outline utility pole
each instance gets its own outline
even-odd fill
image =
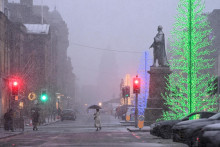
[[[135,126],[137,129],[138,125],[138,93],[136,93],[135,104]]]

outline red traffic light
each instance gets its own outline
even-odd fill
[[[136,79],[134,83],[137,84],[140,82]]]
[[[16,82],[15,80],[13,83],[13,86],[17,86],[18,84],[17,80]]]
[[[20,85],[18,81],[19,80],[14,80],[16,79],[12,80],[11,85],[11,94],[14,96],[18,96],[18,93]]]
[[[140,77],[139,79],[137,75],[133,80],[133,93],[140,93],[141,80]]]

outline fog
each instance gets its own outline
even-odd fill
[[[167,39],[172,28],[176,11],[178,0],[44,0],[43,5],[49,5],[50,10],[56,9],[60,12],[67,24],[69,29],[69,39],[70,43],[68,51],[68,55],[72,58],[73,70],[77,77],[77,86],[79,97],[83,87],[89,87],[92,89],[83,89],[84,93],[87,90],[93,91],[93,94],[89,93],[87,94],[92,96],[88,98],[90,102],[96,97],[95,101],[104,101],[113,98],[119,98],[119,87],[120,79],[125,77],[125,74],[129,73],[132,77],[137,73],[137,69],[140,62],[141,53],[135,53],[138,52],[143,52],[147,50],[153,41],[153,38],[157,32],[157,26],[162,25]],[[205,12],[211,12],[215,9],[220,9],[220,0],[207,0]],[[35,0],[35,4],[41,4],[41,0]],[[98,91],[96,92],[94,87],[98,87]],[[121,51],[129,51],[127,52],[119,52]],[[113,51],[106,51],[108,50],[115,50]]]

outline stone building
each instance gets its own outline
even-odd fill
[[[11,93],[10,84],[11,80],[17,78],[15,77],[20,76],[20,74],[24,65],[23,59],[24,47],[24,43],[26,31],[26,29],[24,25],[20,23],[14,23],[8,20],[8,19],[1,11],[0,14],[0,117],[2,117],[5,112],[10,108],[12,103],[15,100],[11,97]],[[18,97],[21,98],[21,96]]]
[[[8,27],[9,28],[7,34],[8,32],[8,46],[10,49],[10,75],[11,77],[16,76],[20,76],[22,73],[24,69],[22,68],[25,66],[24,57],[24,50],[26,35],[26,28],[23,24],[19,23],[15,23],[9,22]]]
[[[6,39],[7,41],[7,28],[8,20],[6,16],[1,12],[0,13],[0,112],[1,116],[3,115],[9,106],[9,102],[8,100],[10,95],[9,94],[9,90],[8,84],[10,68],[9,50],[8,45]]]
[[[50,61],[50,65],[48,64],[45,66],[53,66],[52,68],[46,67],[46,69],[50,69],[51,77],[50,75],[48,80],[50,85],[54,85],[51,88],[52,90],[50,94],[53,95],[56,93],[60,93],[64,95],[64,97],[69,97],[74,100],[75,96],[75,91],[73,90],[70,92],[68,91],[75,88],[75,76],[72,70],[73,70],[72,65],[69,61],[67,54],[67,49],[69,45],[68,36],[68,30],[67,26],[65,22],[61,16],[58,11],[54,10],[55,11],[50,12],[48,6],[40,6],[33,5],[33,0],[21,0],[17,2],[12,2],[9,0],[5,4],[5,6],[8,11],[8,16],[11,21],[15,22],[19,22],[25,24],[46,24],[50,25],[51,48],[52,48]],[[52,99],[55,100],[57,96],[53,96]],[[43,7],[43,20],[42,17],[42,7]],[[69,81],[72,80],[72,82]]]
[[[52,61],[53,58],[52,53],[51,35],[50,30],[50,25],[46,24],[24,24],[27,29],[27,33],[26,37],[25,46],[24,62],[26,63],[24,73],[25,77],[23,79],[25,82],[25,91],[26,95],[27,95],[32,92],[36,93],[39,97],[41,94],[41,90],[43,89],[47,89],[48,97],[51,98],[50,103],[47,103],[47,106],[52,109],[55,108],[55,104],[54,100],[55,94],[52,88],[53,87],[53,83],[51,79],[53,76],[53,72],[55,69],[55,67]],[[27,111],[32,107],[34,103],[32,101],[26,100],[25,103],[27,108],[26,109]]]

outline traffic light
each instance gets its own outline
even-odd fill
[[[46,102],[48,99],[47,90],[46,89],[42,89],[41,91],[41,95],[40,99],[42,102]]]
[[[133,77],[133,93],[137,93],[138,95],[140,92],[141,80],[140,77],[139,79],[137,75],[134,79]]]
[[[125,88],[126,87],[122,87],[122,97],[125,98],[126,97]]]
[[[125,97],[130,97],[130,86],[126,86],[125,89]]]
[[[18,88],[19,86],[18,81],[13,81],[12,84],[12,94],[13,96],[17,96],[18,94]]]

